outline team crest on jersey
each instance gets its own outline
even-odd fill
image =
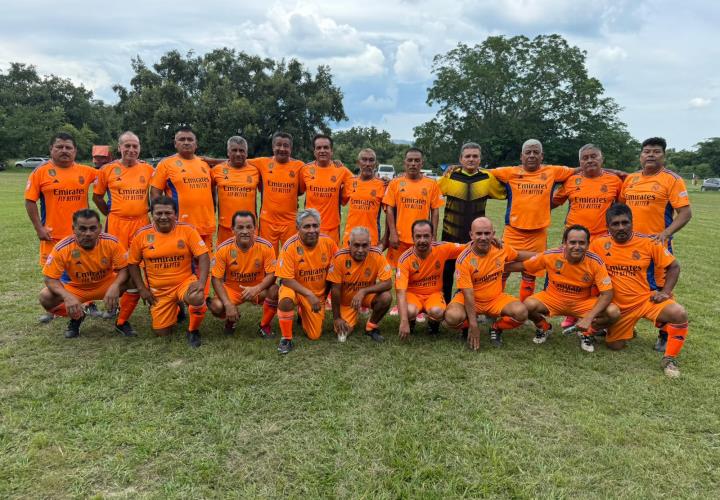
[[[542,181],[543,180],[547,180],[547,175],[545,173],[541,173],[540,177]]]
[[[353,189],[357,189],[357,181],[353,181],[352,186]]]
[[[406,183],[406,181],[400,181],[399,185],[401,186],[399,187],[405,187]]]
[[[428,194],[428,192],[426,188],[423,188],[421,191],[422,196],[427,196]]]
[[[177,243],[177,248],[180,249],[184,249],[185,247],[186,246],[184,241],[182,240],[178,240]]]
[[[604,245],[604,249],[607,250],[609,250],[611,248],[612,244],[610,241],[607,241]]]
[[[153,243],[155,239],[155,238],[154,234],[151,233],[147,235],[147,242],[149,243]]]
[[[372,197],[375,197],[377,195],[377,191],[373,189],[372,191],[371,189],[371,193],[370,193]]]
[[[316,171],[315,167],[311,167],[310,169],[309,167],[309,173],[313,176],[315,175]]]
[[[639,260],[641,259],[641,255],[636,249],[632,254],[632,258],[635,260]]]
[[[582,281],[588,283],[592,281],[592,277],[587,273],[585,273],[582,278]]]
[[[296,174],[295,173],[294,171],[290,171],[289,173],[289,177],[294,178]]]
[[[247,176],[246,181],[249,184],[251,184],[253,180],[252,176]]]
[[[441,266],[439,262],[437,260],[434,265],[434,266],[436,269],[440,269]]]
[[[638,183],[640,179],[639,178],[638,176],[634,176],[631,180],[631,185],[634,185]]]
[[[108,265],[108,259],[106,257],[102,257],[101,260],[101,265],[105,267],[106,266]]]
[[[578,176],[575,180],[575,185],[579,186],[582,182],[582,179],[579,177]]]
[[[371,270],[370,268],[366,268],[364,272],[365,277],[368,278],[371,274]]]
[[[607,185],[603,184],[600,189],[600,190],[602,193],[606,193],[608,192],[608,188]]]
[[[226,167],[225,166],[222,170],[222,172],[226,177],[229,173],[229,169]]]
[[[175,165],[179,167],[181,167],[183,164],[183,162],[179,159],[178,158],[175,162]]]
[[[332,181],[330,182],[337,182],[337,177],[334,175],[332,175],[330,180]]]
[[[500,268],[502,265],[502,263],[500,259],[496,259],[495,262],[495,264],[496,268]]]
[[[78,182],[81,184],[84,184],[85,183],[85,179],[84,176],[79,176],[78,178]]]
[[[419,271],[419,265],[417,261],[413,261],[412,263],[412,267],[415,271]]]
[[[122,171],[120,167],[114,167],[113,171],[115,175],[120,175]]]
[[[302,256],[304,252],[303,247],[298,245],[297,250],[298,255]]]
[[[140,183],[144,183],[143,184],[147,181],[146,180],[144,176],[140,176],[139,179]]]
[[[327,262],[327,256],[324,252],[321,256],[321,262],[323,263]]]
[[[474,257],[470,259],[470,264],[473,266],[477,266],[478,262],[476,258],[475,259]]]
[[[232,259],[236,259],[238,255],[238,254],[237,250],[233,249],[230,250],[230,255]]]
[[[254,263],[254,267],[257,269],[260,269],[261,265],[261,261],[259,259],[255,259]]]
[[[658,191],[660,189],[660,185],[656,182],[657,183],[654,183],[651,189],[654,191]]]
[[[347,259],[345,262],[345,266],[348,270],[349,269],[352,267],[352,263],[350,259]]]
[[[555,269],[559,271],[563,266],[563,261],[559,260],[556,260],[555,263]]]
[[[74,259],[79,259],[81,254],[79,250],[76,249],[71,252],[71,257]]]
[[[54,169],[50,169],[49,168],[48,173],[51,177],[55,177],[56,175],[56,170]]]

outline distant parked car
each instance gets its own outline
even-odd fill
[[[5,163],[1,161],[0,162],[0,171],[3,171],[7,169],[5,168],[7,168]]]
[[[394,178],[395,174],[395,169],[393,165],[389,164],[380,164],[378,167],[377,174],[379,178],[384,179],[390,180]]]
[[[710,178],[704,180],[701,187],[701,191],[720,191],[720,178]]]
[[[14,166],[21,168],[28,168],[33,169],[40,165],[50,160],[46,157],[30,157],[23,160],[16,162]]]

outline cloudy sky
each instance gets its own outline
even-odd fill
[[[720,4],[706,0],[465,0],[405,0],[323,1],[271,0],[264,2],[205,0],[201,2],[126,0],[122,2],[29,0],[22,3],[12,0],[3,6],[3,28],[0,32],[0,68],[4,71],[11,60],[34,64],[42,74],[54,73],[85,85],[107,102],[117,101],[111,86],[116,83],[127,85],[131,76],[130,59],[138,55],[151,64],[168,50],[204,52],[224,46],[275,59],[295,57],[314,69],[318,64],[330,64],[337,83],[342,89],[348,121],[336,126],[373,125],[390,131],[395,139],[412,140],[412,128],[434,116],[426,101],[427,88],[432,84],[431,57],[455,47],[457,43],[477,44],[490,35],[534,35],[558,33],[586,52],[590,74],[600,79],[608,94],[624,108],[621,116],[636,139],[658,134],[666,137],[672,147],[687,148],[708,137],[720,136],[720,35]]]

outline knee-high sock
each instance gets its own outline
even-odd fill
[[[124,293],[120,299],[120,310],[118,314],[117,324],[122,325],[127,322],[137,306],[139,302],[140,296],[138,292],[134,290],[129,290]]]
[[[688,331],[688,323],[682,324],[668,324],[666,328],[668,333],[667,343],[666,345],[665,356],[674,358],[679,354],[684,344]]]
[[[292,339],[293,335],[292,331],[293,327],[294,311],[284,311],[278,310],[277,314],[282,337],[285,339]]]
[[[272,320],[277,312],[277,308],[278,302],[269,299],[265,299],[263,303],[263,312],[260,324],[260,326],[265,326],[269,325]]]
[[[188,330],[191,331],[198,330],[200,326],[204,319],[207,310],[207,306],[203,304],[202,306],[189,306],[189,319]]]
[[[66,308],[64,303],[65,302],[61,303],[57,306],[49,311],[51,313],[57,316],[66,317],[68,316]]]
[[[520,326],[524,323],[516,321],[516,320],[509,316],[502,316],[492,324],[492,329],[509,330]]]
[[[544,318],[534,323],[536,327],[544,331],[547,331],[552,329],[552,324],[548,323]]]
[[[536,279],[535,276],[529,275],[523,272],[520,286],[519,295],[520,301],[524,301],[534,293],[535,289],[535,283]]]

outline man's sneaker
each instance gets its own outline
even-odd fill
[[[389,315],[394,316],[395,316],[399,315],[399,311],[397,306],[393,306],[389,312]]]
[[[194,348],[200,347],[201,343],[200,332],[197,330],[192,330],[194,331],[189,331],[186,333],[186,337],[190,346]]]
[[[542,344],[546,342],[552,331],[551,329],[545,330],[539,329],[541,328],[536,328],[535,335],[534,339],[533,337],[533,342],[537,344]]]
[[[97,318],[101,318],[103,317],[103,313],[99,310],[95,302],[89,302],[84,308],[84,312],[86,316]]]
[[[661,363],[660,363],[665,375],[670,378],[678,378],[680,375],[680,371],[676,359],[672,357],[666,356],[662,358]]]
[[[258,332],[261,337],[265,339],[269,339],[273,337],[274,337],[275,333],[272,330],[270,325],[269,324],[264,326],[260,325],[259,324]]]
[[[346,342],[347,338],[347,334],[345,333],[338,333],[337,338],[338,342],[342,343]]]
[[[53,313],[49,312],[45,312],[45,313],[39,316],[38,318],[38,322],[42,324],[47,324],[51,322],[56,317]]]
[[[278,352],[281,354],[288,354],[293,348],[293,344],[291,339],[282,338],[278,346]]]
[[[437,321],[432,320],[428,320],[428,333],[431,335],[435,336],[439,334],[440,323]]]
[[[416,319],[417,322],[422,323],[426,321],[426,317],[425,314],[421,312],[417,314]]]
[[[580,346],[582,350],[590,353],[594,352],[595,348],[594,346],[595,340],[593,336],[583,335],[580,341]]]
[[[665,352],[666,348],[668,335],[666,331],[660,330],[655,344],[653,349],[658,352]]]
[[[233,336],[235,332],[235,329],[236,323],[228,320],[226,320],[224,324],[223,333],[227,336]]]
[[[115,324],[115,330],[121,334],[126,337],[133,337],[137,336],[137,332],[133,328],[130,323],[126,321],[126,322],[121,325]]]
[[[80,334],[79,330],[81,324],[86,316],[84,316],[79,319],[70,319],[67,326],[66,330],[64,333],[64,337],[68,339],[71,338],[77,338]]]
[[[594,335],[594,337],[606,337],[608,333],[607,329],[605,328],[601,328],[603,329],[595,330]]]
[[[187,313],[186,308],[184,302],[178,302],[178,312],[176,318],[177,322],[180,323],[184,321],[187,317]]]
[[[495,347],[501,347],[502,345],[502,330],[494,328],[489,329],[489,336],[491,345]]]
[[[374,341],[378,343],[382,343],[385,340],[383,336],[379,333],[379,329],[376,328],[369,331],[365,331],[365,335],[369,336]]]
[[[563,320],[560,325],[563,330],[570,327],[575,325],[577,323],[578,319],[578,318],[570,316],[566,316]]]

